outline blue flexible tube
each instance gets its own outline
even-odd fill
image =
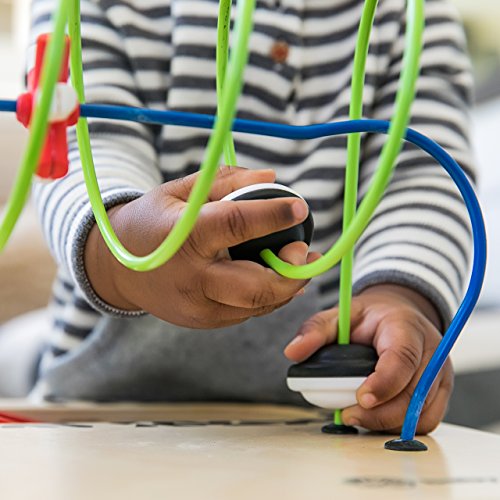
[[[401,440],[412,440],[415,435],[419,418],[428,393],[435,379],[472,312],[478,300],[484,279],[487,254],[487,239],[484,221],[479,203],[472,186],[463,171],[451,156],[432,140],[410,129],[406,138],[430,154],[442,165],[454,181],[462,196],[468,211],[471,223],[473,238],[473,261],[470,281],[463,300],[451,323],[423,373],[416,387],[407,410],[401,434]]]
[[[0,100],[0,111],[11,112],[16,112],[17,101],[9,100]]]
[[[480,207],[473,188],[465,174],[453,158],[435,142],[412,129],[407,129],[405,140],[417,146],[434,158],[446,170],[457,186],[464,200],[471,221],[474,253],[470,282],[462,302],[449,327],[424,371],[416,387],[407,410],[400,439],[409,440],[414,438],[419,418],[426,398],[430,389],[478,300],[484,278],[486,263],[486,231]],[[379,120],[359,120],[304,126],[296,126],[237,119],[233,123],[233,131],[298,140],[302,140],[337,135],[364,132],[387,134],[391,122]],[[215,120],[214,116],[181,112],[152,110],[104,105],[81,105],[81,116],[140,122],[150,124],[166,124],[211,129]],[[0,100],[0,111],[15,111],[16,101]]]

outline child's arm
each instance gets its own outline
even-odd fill
[[[352,343],[373,344],[380,357],[376,370],[358,391],[358,405],[345,410],[343,414],[346,423],[358,424],[374,430],[396,431],[401,427],[409,399],[422,372],[441,338],[441,333],[448,325],[462,295],[469,267],[470,235],[467,212],[453,183],[444,170],[425,154],[413,147],[405,146],[387,192],[367,229],[358,242],[354,276],[354,296],[352,308]],[[473,175],[469,150],[467,106],[469,102],[471,80],[463,33],[456,21],[454,11],[446,0],[430,0],[425,2],[427,23],[421,73],[418,83],[418,94],[412,109],[412,126],[437,141],[449,151],[469,174]],[[388,66],[380,69],[380,84],[372,118],[390,119],[400,72],[403,47],[403,27],[393,33],[379,31],[378,36],[394,41],[388,53]],[[286,356],[296,361],[307,357],[324,344],[335,341],[337,333],[337,308],[317,314],[304,324],[296,341],[286,349]],[[431,389],[419,423],[418,432],[425,433],[433,429],[443,417],[453,385],[452,367],[448,360]],[[385,137],[379,135],[366,138],[360,181],[360,195],[364,194],[373,175]],[[379,16],[388,15],[384,8],[394,6],[393,2],[381,2]],[[402,14],[406,2],[400,1]]]

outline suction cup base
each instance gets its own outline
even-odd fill
[[[355,427],[343,425],[339,425],[334,423],[330,423],[322,427],[321,431],[326,434],[343,435],[356,435],[360,432]]]
[[[411,440],[395,439],[385,443],[384,448],[390,450],[394,451],[413,452],[419,452],[428,450],[427,446],[423,443],[417,440]]]

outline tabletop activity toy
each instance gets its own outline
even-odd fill
[[[486,256],[486,235],[480,207],[471,184],[455,160],[435,142],[408,127],[418,74],[424,26],[424,0],[407,0],[407,16],[404,57],[392,121],[362,119],[365,70],[371,32],[378,0],[365,0],[354,55],[349,121],[300,126],[236,119],[236,105],[242,86],[242,77],[248,58],[248,43],[256,0],[238,0],[230,55],[228,50],[232,0],[220,0],[216,57],[217,77],[217,116],[85,103],[82,62],[79,0],[60,0],[53,16],[53,32],[38,39],[35,66],[28,79],[28,92],[16,100],[0,100],[0,111],[16,112],[19,120],[30,129],[28,144],[0,225],[0,250],[5,246],[26,201],[34,175],[46,179],[62,178],[68,170],[66,131],[75,121],[83,172],[94,215],[104,240],[116,259],[125,266],[136,271],[148,271],[164,264],[177,252],[191,232],[202,206],[207,200],[221,156],[229,166],[237,164],[231,131],[299,140],[344,134],[348,134],[343,221],[343,232],[335,244],[317,261],[296,267],[277,258],[278,250],[287,242],[298,239],[311,243],[313,224],[311,214],[302,224],[280,234],[229,249],[231,257],[255,260],[269,266],[279,274],[292,279],[308,279],[321,274],[341,262],[338,343],[323,349],[304,362],[289,369],[288,382],[290,388],[300,391],[314,404],[336,410],[334,425],[325,431],[343,430],[340,409],[355,403],[355,390],[373,370],[377,360],[375,351],[350,344],[349,337],[354,245],[367,226],[389,182],[404,140],[416,145],[439,162],[455,182],[463,198],[471,220],[474,250],[471,277],[464,299],[418,383],[408,407],[400,439],[386,443],[387,448],[395,450],[424,450],[426,446],[414,439],[418,420],[430,388],[477,302],[484,276]],[[113,230],[102,201],[94,168],[87,121],[89,117],[204,128],[212,130],[197,181],[191,192],[186,209],[178,223],[157,249],[147,256],[134,256],[122,245]],[[357,191],[361,136],[364,132],[388,134],[370,188],[357,208]],[[302,197],[289,189],[275,184],[254,186],[231,194],[229,200],[289,196]],[[67,82],[69,61],[72,88]]]

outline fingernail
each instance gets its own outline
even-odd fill
[[[348,426],[359,426],[361,425],[359,420],[355,418],[349,418],[345,420],[344,419],[344,424]]]
[[[371,408],[376,405],[377,401],[377,399],[373,394],[369,393],[362,395],[360,399],[360,405],[364,408],[368,409]]]
[[[300,289],[298,292],[295,293],[294,297],[298,297],[304,295],[305,293],[305,288]]]
[[[308,209],[304,202],[302,201],[297,201],[293,203],[292,208],[293,214],[296,219],[301,220],[305,219],[308,213]]]
[[[303,335],[297,335],[288,345],[287,347],[289,347],[296,344],[300,343],[303,339]]]

